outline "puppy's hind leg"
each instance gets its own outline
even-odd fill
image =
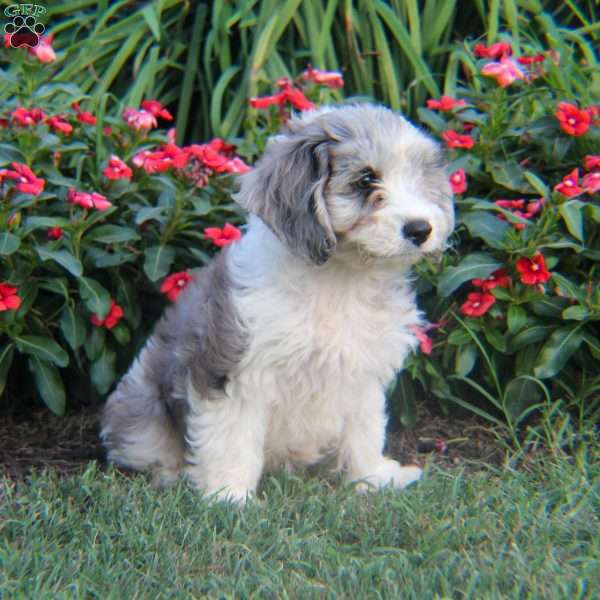
[[[151,377],[145,376],[141,360],[139,358],[108,399],[102,415],[101,424],[101,437],[108,451],[108,459],[122,466],[153,473],[153,485],[168,485],[175,482],[184,465],[184,445],[182,433],[178,432],[166,407],[160,396],[158,386],[154,384]]]

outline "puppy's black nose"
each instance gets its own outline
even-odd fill
[[[428,238],[432,230],[431,224],[423,220],[415,220],[409,222],[403,227],[402,232],[405,238],[409,240],[413,243],[418,246],[422,245]]]

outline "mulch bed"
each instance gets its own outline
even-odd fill
[[[98,420],[100,407],[88,406],[58,418],[45,410],[38,409],[30,413],[19,415],[0,415],[0,479],[4,476],[14,481],[24,481],[32,470],[50,469],[61,477],[77,473],[91,461],[98,461],[101,465],[105,464],[105,454],[98,437]],[[437,463],[448,467],[465,466],[471,469],[483,463],[500,464],[506,452],[495,433],[489,428],[489,424],[473,418],[458,420],[432,414],[423,406],[416,426],[411,429],[392,426],[388,436],[387,453],[405,463],[423,464],[429,456]]]

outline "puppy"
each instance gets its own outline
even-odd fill
[[[403,466],[383,455],[386,422],[385,390],[417,343],[413,330],[421,321],[411,284],[411,266],[422,257],[440,255],[453,228],[452,197],[439,145],[405,120],[384,107],[362,104],[322,109],[291,120],[283,133],[273,138],[255,168],[243,177],[236,201],[250,213],[246,234],[203,268],[163,316],[150,339],[107,402],[103,413],[101,434],[110,460],[128,467],[153,472],[157,483],[169,483],[183,471],[205,496],[243,502],[254,493],[263,471],[315,463],[328,456],[347,479],[364,487],[392,485],[401,488],[420,478],[421,470],[414,466]]]

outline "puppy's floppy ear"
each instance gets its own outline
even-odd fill
[[[259,216],[290,249],[295,255],[306,258],[316,264],[324,264],[337,243],[326,206],[324,194],[329,174],[329,149],[332,139],[317,123],[305,124],[293,124],[291,131],[278,136],[269,143],[265,153],[254,169],[242,177],[241,191],[234,198],[243,208]]]

